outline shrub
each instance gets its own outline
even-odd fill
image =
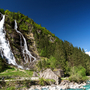
[[[7,90],[15,90],[15,87],[8,87]]]
[[[54,84],[55,82],[55,80],[53,79],[48,79],[40,78],[39,81],[39,83],[41,86],[46,85]]]
[[[40,78],[39,80],[39,84],[42,86],[46,85],[45,84],[45,82],[44,78]]]
[[[69,80],[72,81],[78,82],[82,82],[87,80],[86,75],[86,69],[84,67],[80,66],[77,67],[75,66],[71,68],[70,72],[70,76]]]

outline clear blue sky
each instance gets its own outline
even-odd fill
[[[42,25],[42,26],[47,28],[47,29],[53,33],[58,37],[64,41],[65,40],[66,40],[73,44],[73,46],[75,46],[83,48],[89,52],[90,50],[90,0],[1,0],[0,8],[3,8],[5,10],[7,9],[14,12],[18,12],[19,11],[25,15],[26,15],[31,18],[37,23]]]

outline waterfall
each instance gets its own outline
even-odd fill
[[[8,62],[8,64],[11,64],[16,65],[16,62],[13,54],[10,47],[10,45],[8,39],[7,41],[5,37],[6,33],[4,29],[4,28],[5,14],[4,16],[3,14],[3,17],[1,21],[0,22],[0,46],[1,56],[6,58]]]
[[[35,59],[33,61],[37,60],[36,59],[35,57],[31,55],[31,53],[28,49],[26,40],[22,33],[16,29],[19,27],[17,27],[17,23],[15,19],[15,28],[16,32],[20,35],[20,46],[22,50],[22,52],[24,59],[25,62],[28,63],[29,59],[31,63],[31,58]],[[24,47],[22,44],[22,38],[24,42]],[[22,47],[23,47],[23,48],[22,49]]]
[[[10,40],[6,39],[5,35],[6,36],[5,28],[4,27],[5,15],[2,15],[3,18],[2,19],[0,22],[0,53],[3,59],[4,57],[6,59],[8,64],[11,64],[17,66],[19,68],[23,69],[23,67],[17,64],[13,53],[12,52],[10,46],[9,41]],[[20,38],[20,44],[22,51],[23,56],[26,63],[28,63],[28,62],[30,59],[30,63],[32,58],[34,62],[36,59],[33,55],[32,57],[32,55],[28,49],[26,40],[21,32],[17,30],[17,24],[15,19],[15,29],[18,34],[19,32]],[[24,45],[22,45],[22,38],[24,42]],[[23,48],[22,49],[22,47],[23,47]]]
[[[18,67],[18,68],[22,68],[22,66],[17,65],[16,60],[15,62],[15,58],[11,50],[10,45],[8,39],[7,41],[5,36],[6,34],[4,27],[5,15],[2,15],[3,17],[1,21],[0,22],[0,53],[3,59],[4,57],[6,59],[8,64],[12,64]]]

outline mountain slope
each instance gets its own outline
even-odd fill
[[[11,12],[8,10],[4,11],[3,9],[0,9],[0,12],[4,14],[5,14],[6,18],[5,21],[5,25],[6,37],[9,40],[12,51],[13,52],[17,63],[20,65],[25,66],[23,67],[33,68],[33,64],[35,64],[35,62],[29,63],[31,62],[25,63],[24,58],[22,53],[22,49],[20,45],[20,35],[16,32],[14,28],[15,26],[15,20],[17,21],[18,29],[24,36],[26,39],[28,47],[29,50],[34,57],[38,59],[36,60],[40,60],[40,57],[45,57],[49,59],[44,62],[48,61],[50,62],[46,63],[46,67],[44,68],[52,68],[52,62],[54,63],[53,68],[58,68],[63,69],[68,75],[69,70],[74,66],[77,66],[82,65],[86,70],[88,75],[89,73],[90,75],[90,67],[89,69],[90,63],[90,58],[89,56],[85,54],[84,49],[81,50],[81,48],[75,47],[73,47],[73,45],[67,41],[64,41],[64,42],[57,37],[46,29],[46,28],[41,26],[41,25],[36,24],[33,20],[24,15],[19,12],[15,13],[16,12]],[[42,63],[41,61],[42,67],[44,67]],[[24,44],[24,41],[22,40],[23,41],[22,44]],[[33,59],[32,60],[33,62]]]

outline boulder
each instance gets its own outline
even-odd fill
[[[69,89],[70,88],[68,84],[68,83],[64,85],[63,85],[62,89]]]
[[[58,76],[50,69],[46,69],[45,71],[41,72],[40,73],[40,78],[49,79],[54,79],[56,82],[56,84],[59,84],[61,80],[59,76]]]

